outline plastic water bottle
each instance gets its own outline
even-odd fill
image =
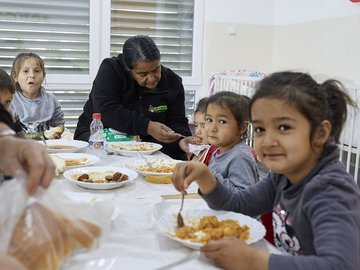
[[[93,113],[92,118],[93,119],[90,125],[90,132],[89,145],[92,153],[100,157],[106,156],[105,155],[105,151],[104,149],[105,145],[105,141],[103,135],[103,125],[101,121],[101,113]]]

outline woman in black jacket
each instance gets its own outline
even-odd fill
[[[102,115],[102,121],[105,128],[111,128],[130,135],[139,135],[143,141],[156,142],[164,145],[161,151],[175,159],[186,159],[186,155],[179,147],[180,135],[189,136],[191,134],[185,114],[185,95],[181,78],[171,70],[160,64],[160,54],[159,50],[151,38],[146,36],[136,36],[129,39],[124,43],[123,52],[117,56],[103,60],[93,84],[88,100],[84,107],[84,111],[79,118],[74,138],[81,140],[88,141],[90,134],[89,126],[92,120],[92,113],[99,111]]]

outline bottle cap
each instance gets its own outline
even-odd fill
[[[101,119],[101,113],[93,113],[92,118],[95,119]]]

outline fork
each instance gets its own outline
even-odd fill
[[[183,218],[181,214],[182,208],[183,210],[184,198],[184,193],[182,193],[181,206],[177,216],[177,224],[178,228],[180,228],[184,226],[185,225],[184,222]]]
[[[181,206],[177,216],[177,224],[178,228],[180,228],[184,226],[185,225],[184,222],[183,218],[181,214],[182,208],[183,210],[184,198],[185,194],[183,191],[181,201]],[[183,174],[183,178],[185,178],[187,173],[187,165],[184,166]]]
[[[139,156],[144,160],[151,170],[155,169],[154,168],[149,160],[138,151],[136,151]]]

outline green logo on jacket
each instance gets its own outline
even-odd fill
[[[155,106],[150,105],[149,107],[149,111],[153,113],[159,113],[167,111],[168,108],[167,105],[163,105]]]

